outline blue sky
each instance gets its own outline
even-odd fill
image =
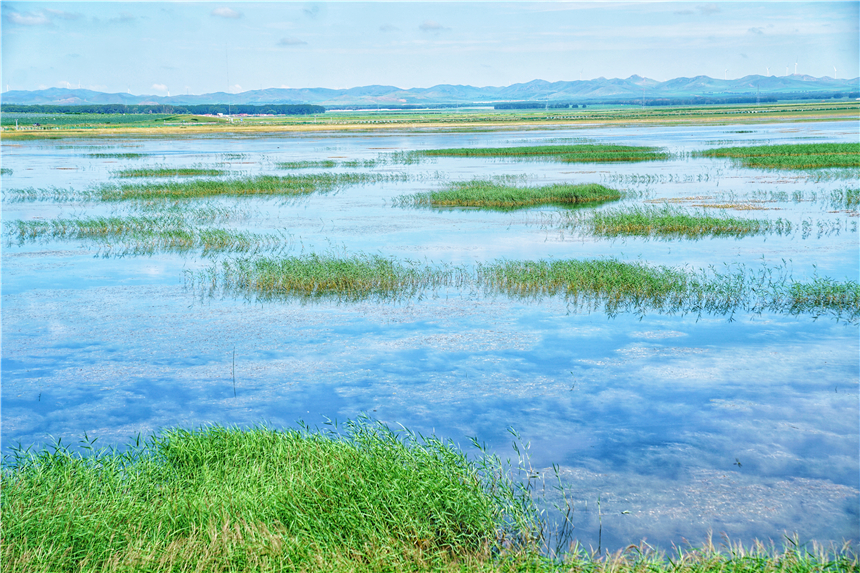
[[[459,3],[449,2],[313,3],[291,2],[166,3],[160,2],[2,2],[2,90],[79,86],[100,91],[158,95],[223,91],[237,92],[270,87],[316,87],[343,88],[379,84],[410,88],[440,84],[505,85],[539,79],[548,81],[624,77],[637,74],[662,81],[676,77],[701,75],[735,78],[750,74],[785,75],[786,71],[817,76],[858,77],[860,2],[829,3],[723,2],[716,3],[626,2],[570,3],[505,2]]]

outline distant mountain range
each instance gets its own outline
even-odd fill
[[[65,105],[88,104],[165,104],[182,105],[205,104],[288,104],[307,103],[329,107],[365,105],[373,106],[446,103],[451,104],[488,104],[504,102],[592,102],[644,98],[724,97],[741,96],[777,96],[781,94],[856,92],[860,89],[860,78],[849,79],[817,78],[808,75],[768,76],[753,75],[731,80],[721,80],[708,77],[678,78],[662,82],[634,75],[624,79],[599,78],[591,80],[550,82],[539,80],[502,87],[479,87],[443,84],[427,88],[402,89],[392,86],[374,85],[347,89],[305,88],[295,89],[271,88],[232,94],[221,92],[207,94],[163,96],[120,93],[104,93],[83,89],[54,88],[30,91],[23,90],[9,91],[0,95],[3,104],[42,104]]]

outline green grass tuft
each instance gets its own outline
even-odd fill
[[[528,207],[547,204],[566,205],[607,201],[620,199],[621,195],[618,191],[596,184],[558,184],[541,187],[520,187],[504,185],[492,181],[474,180],[474,181],[453,183],[448,189],[411,195],[397,198],[395,204],[403,206],[458,207],[479,207],[508,209]]]

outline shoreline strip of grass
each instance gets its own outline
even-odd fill
[[[548,204],[565,205],[611,201],[622,198],[619,191],[596,184],[558,184],[540,187],[521,187],[505,185],[485,180],[474,180],[466,182],[455,182],[446,189],[398,197],[394,204],[400,206],[433,207],[479,207],[508,209],[528,207]]]
[[[757,168],[784,169],[856,168],[860,168],[860,143],[817,143],[813,144],[793,144],[719,148],[695,152],[694,157],[709,157],[730,158],[744,167]]]

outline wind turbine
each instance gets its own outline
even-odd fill
[[[833,66],[834,72],[834,79],[836,79],[837,75],[837,70],[835,66]]]
[[[795,75],[797,75],[797,68],[798,64],[796,59],[794,74]]]
[[[788,76],[789,74],[789,66],[786,66],[786,70],[785,75]]]
[[[769,77],[770,76],[769,71],[769,67],[766,67],[767,73],[767,77]]]
[[[727,70],[728,72],[727,68],[724,73],[724,79],[727,80]]]

